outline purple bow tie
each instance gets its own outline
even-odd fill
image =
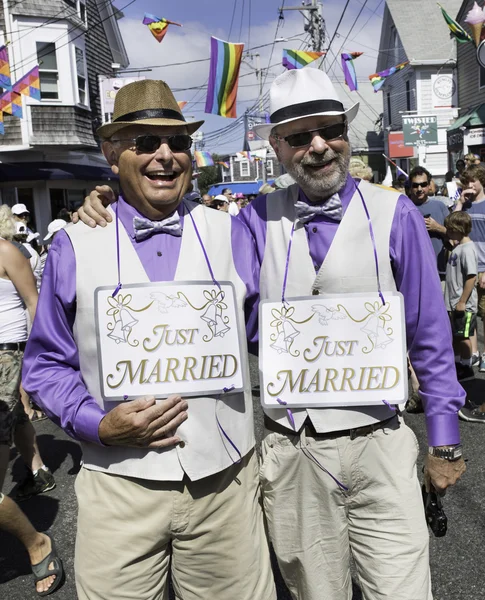
[[[295,208],[297,219],[303,224],[310,222],[315,216],[322,215],[336,221],[341,221],[342,217],[342,204],[339,195],[337,193],[322,204],[308,204],[299,200],[295,204]]]
[[[180,221],[180,216],[176,210],[172,215],[165,219],[160,221],[152,221],[146,218],[140,217],[133,217],[133,223],[134,233],[136,241],[142,241],[150,237],[154,234],[161,233],[167,233],[171,235],[180,237],[182,234],[182,229]]]

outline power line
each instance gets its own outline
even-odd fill
[[[234,22],[235,15],[237,3],[237,0],[234,0],[233,10],[232,15],[230,27],[228,37],[228,41],[230,41],[230,39]]]
[[[239,36],[238,41],[240,42],[242,38],[242,33],[244,17],[245,1],[246,0],[242,0],[241,20],[240,25]]]
[[[350,2],[350,0],[347,0],[338,22],[335,30],[328,47],[327,50],[327,54],[330,50],[333,42],[336,36],[337,36],[338,30],[343,19],[347,9]],[[319,66],[319,68],[321,67],[324,62],[327,55],[326,53],[322,58],[322,60]]]

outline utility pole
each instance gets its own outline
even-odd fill
[[[310,0],[310,2],[298,7],[283,7],[279,9],[281,15],[284,10],[297,10],[301,13],[305,20],[305,24],[304,28],[306,32],[310,34],[312,39],[312,51],[322,51],[325,43],[325,38],[323,12],[323,3],[317,0]]]

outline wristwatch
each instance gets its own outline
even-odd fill
[[[459,460],[458,459],[463,456],[463,448],[461,444],[450,447],[428,447],[429,454],[430,454],[436,457],[451,461]]]

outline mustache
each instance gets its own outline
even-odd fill
[[[338,160],[342,157],[339,153],[333,152],[330,154],[327,152],[324,157],[307,157],[303,159],[300,163],[301,166],[322,166],[336,159]]]

